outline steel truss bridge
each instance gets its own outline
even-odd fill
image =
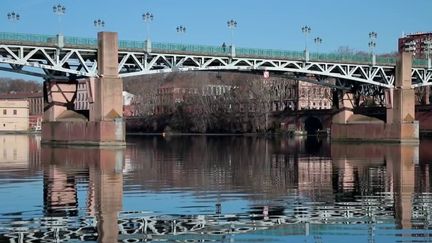
[[[241,48],[236,48],[234,52],[227,48],[211,46],[179,44],[153,43],[150,49],[146,48],[146,42],[119,40],[119,63],[118,70],[120,77],[125,77],[179,71],[215,70],[248,71],[267,71],[282,74],[294,74],[297,78],[335,87],[346,88],[354,82],[386,88],[394,88],[396,58],[377,58],[376,65],[371,65],[371,58],[363,56],[327,54],[311,54],[309,61],[305,61],[304,52],[297,52],[277,50]],[[97,39],[69,37],[62,37],[62,45],[60,46],[59,36],[7,33],[0,33],[0,70],[19,73],[41,77],[47,80],[69,80],[81,78],[98,76]],[[432,69],[427,69],[426,60],[414,60],[412,72],[412,87],[419,87],[432,85]]]

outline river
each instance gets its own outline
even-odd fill
[[[233,242],[364,242],[386,242],[403,241],[432,242],[432,193],[431,186],[432,140],[422,140],[420,145],[352,144],[332,144],[328,138],[307,137],[297,138],[269,138],[234,136],[128,136],[126,148],[106,148],[102,149],[85,147],[66,148],[41,145],[38,135],[0,135],[0,242]]]

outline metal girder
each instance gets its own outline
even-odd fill
[[[120,77],[125,77],[179,71],[231,70],[236,71],[267,71],[279,73],[291,73],[316,76],[319,83],[324,77],[363,83],[388,88],[394,87],[395,77],[395,66],[373,66],[365,64],[358,64],[339,62],[306,62],[302,60],[291,60],[256,58],[181,54],[137,52],[131,51],[119,51],[119,65],[118,70]],[[94,77],[98,76],[97,65],[97,49],[62,48],[35,46],[22,46],[14,44],[0,44],[0,64],[8,64],[13,68],[0,68],[2,70],[14,72],[19,72],[40,77],[65,76]],[[427,86],[432,85],[432,69],[414,67],[412,73],[413,87]],[[44,70],[45,74],[22,70],[24,66]]]
[[[45,70],[49,70],[62,74],[57,76],[66,76],[71,75],[89,77],[93,77],[97,76],[97,50],[75,49],[59,49],[52,47],[29,46],[7,45],[0,45],[0,64],[8,64],[12,67],[11,69],[5,68],[1,69],[14,72],[20,72],[16,67],[30,67]],[[35,72],[21,72],[27,74],[37,76],[49,77],[48,72],[45,72],[45,75]]]
[[[252,58],[240,58],[222,57],[206,56],[153,53],[148,54],[132,52],[120,52],[120,61],[119,72],[121,77],[127,77],[147,74],[162,73],[177,71],[217,70],[238,70],[242,71],[253,70],[265,70],[273,72],[292,73],[297,73],[329,77],[354,81],[386,87],[393,87],[394,81],[394,67],[390,66],[374,66],[355,64],[309,62],[290,60],[268,60]],[[144,60],[144,63],[137,64],[137,60]]]

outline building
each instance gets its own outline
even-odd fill
[[[158,114],[171,112],[175,105],[181,103],[187,103],[187,101],[195,97],[217,97],[222,96],[230,92],[231,95],[236,97],[235,103],[238,109],[235,111],[240,112],[248,111],[251,112],[258,111],[256,106],[265,101],[269,105],[269,109],[273,112],[300,109],[298,110],[315,109],[331,109],[332,105],[330,98],[331,91],[329,87],[311,83],[281,78],[272,78],[267,80],[257,79],[249,82],[254,84],[244,83],[236,86],[214,83],[210,84],[203,82],[176,80],[171,81],[164,84],[159,87],[157,93],[158,98],[156,109]],[[260,99],[257,104],[256,99]]]
[[[76,93],[76,97],[74,101],[74,107],[75,111],[87,117],[89,116],[90,104],[94,102],[93,98],[94,88],[94,81],[91,77],[90,79],[84,79],[78,80],[77,88]],[[135,112],[134,101],[135,95],[125,91],[122,92],[123,98],[123,112],[125,116],[134,116]]]
[[[270,110],[274,112],[289,110],[295,110],[298,96],[297,81],[293,80],[290,80],[282,78],[271,78],[265,81],[265,82],[268,87],[268,92],[270,96],[269,102],[270,104]]]
[[[79,80],[77,86],[76,98],[74,103],[74,109],[78,111],[83,110],[89,110],[89,104],[91,101],[89,100],[91,96],[90,81],[88,80]]]
[[[0,102],[0,131],[4,132],[21,131],[29,131],[29,104],[28,100],[23,99],[23,100],[18,99],[8,100],[2,99]]]
[[[406,51],[411,51],[416,58],[426,58],[427,56],[427,48],[429,44],[429,49],[431,49],[432,45],[432,32],[418,32],[416,33],[408,34],[399,39],[398,44],[398,50],[399,52]]]
[[[28,103],[28,128],[32,129],[33,130],[40,130],[41,128],[42,119],[44,110],[44,103],[43,96],[42,92],[30,93],[18,93],[14,92],[12,93],[4,94],[0,94],[0,102],[5,100],[9,100],[11,101],[16,100],[27,101]]]
[[[329,87],[324,86],[307,82],[299,81],[297,87],[299,94],[297,106],[297,110],[324,109],[331,109],[332,103],[330,99],[331,95],[331,91]]]

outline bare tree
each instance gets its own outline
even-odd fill
[[[22,92],[41,92],[42,90],[42,86],[41,82],[18,79],[17,79],[4,78],[0,79],[0,93],[4,93],[17,92],[17,93]]]

